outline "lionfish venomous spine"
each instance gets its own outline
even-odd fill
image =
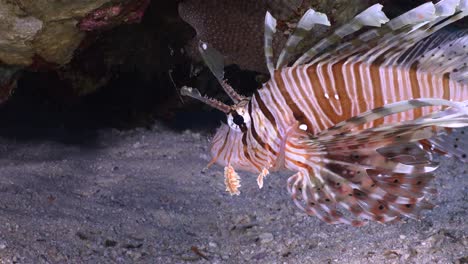
[[[428,185],[433,178],[432,173],[438,166],[431,155],[437,152],[455,156],[467,162],[464,139],[452,142],[447,135],[454,129],[468,126],[468,31],[446,31],[446,26],[468,15],[468,0],[442,0],[435,4],[430,2],[417,7],[391,20],[387,18],[379,4],[370,7],[298,57],[294,50],[315,25],[330,25],[326,15],[310,9],[304,14],[279,55],[275,66],[272,41],[276,28],[276,20],[267,12],[265,19],[265,56],[271,79],[250,98],[239,95],[224,79],[223,64],[219,54],[205,43],[200,43],[200,51],[207,64],[234,103],[230,106],[202,95],[195,88],[183,87],[182,93],[202,101],[226,113],[227,124],[220,127],[213,139],[211,151],[214,162],[224,166],[227,190],[232,194],[239,194],[239,177],[235,169],[258,173],[259,188],[263,186],[264,177],[273,171],[284,169],[296,172],[287,181],[288,190],[297,206],[308,214],[313,215],[328,223],[342,223],[360,226],[368,221],[389,222],[402,216],[417,217],[419,211],[433,207],[425,198],[426,194],[434,192]]]

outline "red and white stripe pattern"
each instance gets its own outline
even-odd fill
[[[408,68],[404,67],[371,65],[360,62],[343,61],[335,63],[304,65],[295,67],[285,68],[275,72],[273,79],[260,90],[258,94],[267,105],[276,105],[287,124],[291,124],[291,119],[307,126],[307,132],[315,134],[336,124],[366,111],[392,103],[419,98],[440,98],[451,101],[468,101],[468,84],[462,83],[452,80],[446,75],[438,75],[418,70],[416,63]],[[377,125],[415,119],[441,109],[435,106],[418,109],[384,117],[372,123],[368,123],[365,127],[371,127]]]
[[[211,153],[214,161],[228,168],[227,182],[231,176],[237,184],[238,177],[234,169],[259,173],[258,179],[259,187],[263,186],[263,178],[270,172],[285,168],[297,173],[288,179],[288,189],[297,205],[307,213],[329,223],[344,223],[359,226],[370,220],[385,222],[394,220],[401,216],[417,217],[419,211],[432,207],[424,198],[425,194],[433,191],[428,185],[437,166],[432,160],[432,153],[438,151],[451,152],[465,159],[467,155],[455,146],[442,146],[439,136],[453,128],[468,127],[468,77],[466,73],[468,58],[468,32],[437,32],[442,28],[468,14],[468,0],[444,0],[435,4],[427,3],[391,20],[387,19],[380,5],[374,5],[360,14],[348,24],[337,29],[330,37],[319,42],[305,53],[290,67],[282,67],[293,54],[291,52],[315,23],[325,25],[329,22],[324,15],[314,11],[307,12],[281,53],[276,70],[273,66],[272,35],[275,31],[276,22],[270,14],[266,15],[265,54],[272,78],[250,98],[240,97],[222,82],[235,103],[230,107],[212,99],[204,98],[187,90],[182,92],[212,105],[228,114],[228,125],[221,125],[214,138]],[[341,43],[340,39],[354,34],[366,26],[379,28],[357,35],[349,42]],[[210,67],[217,77],[222,75],[214,67]]]

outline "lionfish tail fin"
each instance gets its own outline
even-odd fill
[[[468,126],[468,115],[455,104],[449,101],[427,99],[418,101],[414,100],[394,104],[367,112],[340,124],[316,136],[307,135],[303,130],[294,135],[295,144],[301,144],[305,146],[302,154],[305,158],[302,162],[306,163],[310,169],[301,172],[288,179],[288,189],[296,204],[308,214],[315,215],[325,222],[336,224],[343,223],[358,226],[365,224],[366,219],[384,223],[396,220],[402,216],[418,218],[421,210],[432,208],[425,195],[435,193],[435,189],[428,186],[433,178],[432,172],[439,166],[433,159],[433,152],[425,147],[422,142],[439,136],[441,130],[449,128],[459,128]],[[415,108],[442,105],[448,107],[444,111],[407,122],[383,125],[365,129],[363,124],[385,116]]]

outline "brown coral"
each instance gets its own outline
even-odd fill
[[[121,23],[138,22],[141,18],[150,0],[81,0],[67,1],[45,0],[22,0],[14,1],[0,0],[0,61],[6,64],[27,66],[32,63],[35,56],[42,57],[45,61],[61,65],[68,63],[72,57],[75,50],[86,35],[77,28],[77,24],[81,21],[81,29],[99,28],[97,21],[93,24],[91,18],[103,6],[119,6],[119,14],[114,17],[110,17],[106,24],[116,25]]]
[[[17,8],[16,6],[0,1],[0,62],[7,64],[23,65],[31,63],[34,50],[30,43],[40,32],[43,26],[43,22],[33,16],[29,16]]]

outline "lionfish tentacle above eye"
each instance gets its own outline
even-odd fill
[[[222,125],[213,139],[211,151],[214,161],[225,167],[226,190],[232,194],[239,194],[239,176],[234,170],[250,171],[256,174],[259,188],[263,187],[265,177],[270,173],[284,168],[295,173],[288,180],[288,189],[296,205],[307,213],[328,223],[361,226],[368,220],[384,223],[396,220],[403,216],[417,218],[421,210],[433,208],[426,198],[426,194],[436,192],[429,185],[438,166],[433,157],[435,153],[453,155],[467,163],[468,94],[468,30],[448,31],[444,27],[468,15],[468,0],[441,0],[435,4],[429,1],[389,21],[379,4],[373,5],[356,16],[348,23],[339,27],[328,37],[305,49],[305,54],[296,54],[298,47],[314,25],[329,25],[327,16],[313,10],[307,11],[275,61],[272,42],[277,20],[267,12],[265,19],[265,33],[264,40],[265,58],[271,77],[250,99],[239,95],[225,82],[222,56],[203,42],[199,48],[206,63],[235,105],[226,105],[214,99],[204,97],[195,89],[184,87],[182,92],[227,113],[227,125]]]
[[[181,89],[181,93],[182,95],[191,97],[200,101],[227,114],[230,110],[230,107],[219,101],[215,99],[204,96],[202,96],[198,90],[198,89],[190,87],[184,86]]]
[[[216,78],[224,90],[229,96],[236,104],[242,101],[247,100],[247,98],[239,94],[228,84],[224,78],[224,63],[223,56],[216,50],[208,45],[207,43],[200,41],[199,46],[199,50],[205,63]],[[226,105],[218,100],[201,95],[197,89],[190,87],[185,86],[181,88],[181,95],[188,96],[203,102],[227,114],[231,111],[231,107]]]
[[[211,71],[230,98],[232,99],[235,104],[241,101],[246,99],[245,97],[239,94],[228,84],[224,78],[224,62],[223,55],[218,52],[218,51],[207,44],[207,43],[200,41],[199,46],[199,51],[205,63]]]

